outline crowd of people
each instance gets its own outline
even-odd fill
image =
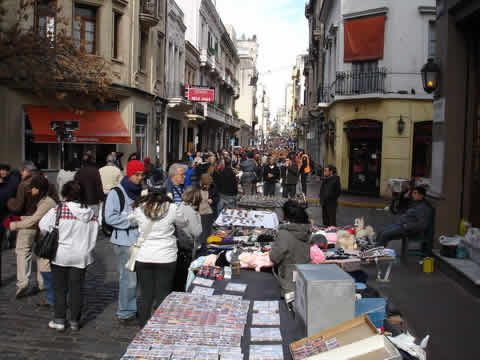
[[[143,326],[151,316],[152,309],[160,304],[171,290],[184,291],[190,263],[211,233],[214,221],[223,208],[235,208],[239,189],[245,194],[262,193],[267,196],[295,197],[298,192],[307,193],[307,182],[315,167],[309,155],[303,152],[283,154],[250,150],[230,152],[223,150],[218,152],[186,153],[182,160],[169,166],[167,172],[151,163],[149,158],[141,159],[138,154],[132,154],[124,165],[119,154],[111,153],[104,159],[105,165],[99,168],[92,154],[87,152],[82,158],[82,163],[68,162],[59,172],[55,184],[49,182],[33,162],[26,161],[20,171],[11,170],[8,165],[0,165],[0,214],[2,221],[2,240],[6,233],[17,232],[16,243],[17,276],[16,297],[21,298],[45,290],[45,297],[39,305],[52,307],[54,315],[48,326],[61,332],[69,325],[73,332],[81,328],[82,292],[86,269],[93,261],[93,252],[100,232],[109,237],[119,276],[119,295],[116,316],[122,324]],[[55,227],[59,232],[57,256],[51,261],[37,257],[37,286],[31,286],[32,263],[34,244]],[[322,193],[329,210],[333,209],[339,194],[338,178],[333,170],[327,175],[332,177],[332,183]],[[129,264],[132,258],[133,248],[135,252],[134,272]],[[277,193],[277,183],[281,183],[281,193]],[[70,318],[67,322],[67,305],[70,309]],[[329,222],[335,221],[333,217],[328,217]]]

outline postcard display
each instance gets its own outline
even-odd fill
[[[148,359],[167,360],[244,360],[241,347],[242,337],[250,335],[249,360],[283,360],[283,354],[282,339],[279,327],[280,322],[278,301],[253,301],[253,317],[261,319],[258,325],[265,324],[270,326],[250,328],[250,334],[246,334],[245,330],[250,306],[250,300],[242,300],[240,296],[224,295],[206,295],[199,293],[180,293],[174,292],[167,297],[154,314],[147,324],[137,335],[127,349],[121,360]],[[233,288],[238,291],[242,290],[239,285],[244,284],[234,284]],[[268,345],[261,344],[268,341]],[[269,343],[278,342],[278,345]]]

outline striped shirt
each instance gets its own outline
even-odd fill
[[[184,191],[184,186],[182,185],[174,185],[173,183],[172,190],[173,200],[175,204],[178,204],[182,202],[182,195]]]

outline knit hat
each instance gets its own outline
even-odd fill
[[[126,175],[127,177],[131,177],[132,176],[138,172],[142,172],[145,171],[145,167],[144,167],[143,163],[137,160],[132,160],[127,163]]]

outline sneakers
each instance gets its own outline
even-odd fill
[[[70,327],[71,331],[79,331],[80,329],[80,327],[79,322],[70,321]]]
[[[65,329],[65,325],[61,323],[58,323],[53,320],[51,320],[48,324],[49,328],[54,329],[58,331],[64,331]]]

